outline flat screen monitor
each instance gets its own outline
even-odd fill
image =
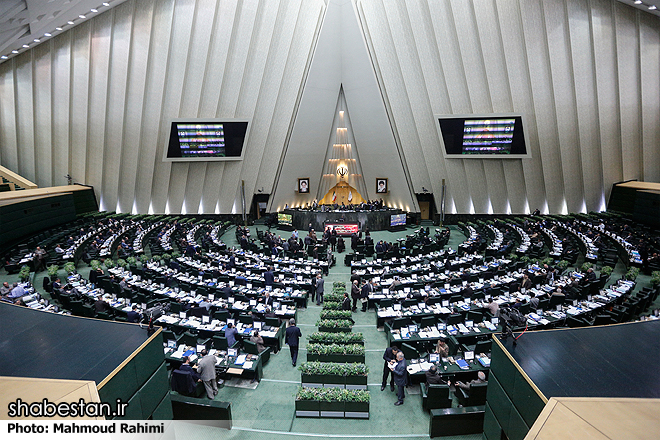
[[[237,356],[237,349],[233,348],[229,348],[228,351],[228,356],[232,356],[233,357]]]
[[[498,317],[495,317],[491,318],[491,323],[496,326],[497,326],[499,322],[499,318]]]
[[[165,152],[164,161],[206,161],[239,160],[243,158],[244,145],[247,138],[248,128],[248,120],[192,119],[175,119],[171,124],[169,144]]]
[[[291,226],[292,226],[292,215],[290,214],[278,213],[278,224],[282,225]]]
[[[400,226],[405,226],[406,224],[406,214],[394,214],[390,216],[390,225],[391,227]]]
[[[432,363],[438,363],[440,359],[439,354],[437,353],[431,353],[429,356],[429,362]]]
[[[409,325],[409,332],[412,333],[417,333],[418,331],[418,326],[416,325]]]
[[[465,352],[464,353],[464,360],[469,361],[474,360],[474,352],[472,351],[467,351]]]
[[[452,115],[438,117],[439,127],[444,143],[444,153],[446,158],[518,158],[529,157],[526,146],[521,115],[514,115],[492,114],[488,115]]]
[[[255,321],[253,327],[254,325],[255,330],[261,330],[263,326],[263,323],[258,321]]]
[[[474,322],[471,320],[466,320],[465,322],[465,326],[469,328],[473,327]]]
[[[198,354],[200,353],[206,348],[205,345],[201,344],[197,344],[196,347],[196,353]]]
[[[176,340],[168,340],[167,343],[167,347],[170,348],[176,349]]]

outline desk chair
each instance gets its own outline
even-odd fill
[[[475,325],[476,324],[481,323],[483,320],[483,313],[478,311],[468,311],[467,314],[467,318],[465,319],[473,321]]]
[[[450,390],[448,385],[444,384],[429,384],[428,387],[424,381],[420,385],[422,400],[422,405],[424,410],[428,411],[432,409],[445,408],[450,408],[452,404],[452,400],[449,394]]]
[[[488,384],[489,383],[485,382],[481,383],[475,383],[470,385],[468,393],[461,388],[457,388],[455,394],[459,401],[459,403],[465,407],[472,406],[476,406],[485,405],[486,399],[487,388]]]
[[[179,336],[178,336],[172,331],[168,329],[163,329],[161,333],[163,338],[163,342],[166,343],[170,340],[172,340],[177,341],[177,345],[180,338]]]
[[[380,301],[380,307],[384,308],[391,307],[393,304],[393,300],[390,298],[385,298]]]
[[[260,352],[258,352],[256,343],[252,342],[249,340],[243,340],[244,347],[244,351],[249,354],[253,354],[261,356],[262,361],[262,365],[265,365],[268,361],[270,359],[271,347],[267,347]]]
[[[178,393],[186,396],[195,397],[200,397],[206,392],[202,382],[196,382],[193,377],[192,372],[179,370],[172,370],[171,383],[171,388]]]
[[[401,351],[403,352],[404,356],[407,360],[415,359],[419,359],[420,358],[420,354],[418,350],[411,345],[405,342],[401,344]]]
[[[421,318],[420,324],[420,328],[424,328],[428,327],[435,326],[436,322],[436,320],[435,316],[427,316],[429,317],[425,317]]]
[[[477,341],[474,345],[463,345],[463,351],[473,351],[475,355],[483,353],[490,353],[492,346],[492,338],[487,340],[481,340]]]
[[[229,316],[229,314],[227,310],[225,309],[224,309],[216,311],[213,315],[213,319],[216,319],[223,322],[226,322]]]
[[[460,314],[452,314],[447,318],[446,323],[448,325],[455,325],[463,322],[463,316]]]

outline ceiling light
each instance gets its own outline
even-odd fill
[[[18,54],[18,50],[12,50],[12,53],[17,54]]]
[[[21,46],[24,48],[29,48],[29,45],[25,44]]]
[[[3,56],[0,56],[1,59],[5,59],[9,58],[5,55],[1,55]]]
[[[654,10],[658,8],[654,5],[652,5],[647,8],[650,10]]]
[[[66,22],[70,25],[74,25],[74,23],[75,22],[71,21]]]
[[[92,13],[96,13],[99,11],[97,9],[93,8],[91,10]]]
[[[87,17],[83,15],[79,15],[79,18],[84,19]]]
[[[61,27],[56,27],[57,32],[58,31],[62,31],[64,29]]]
[[[634,3],[635,4],[642,4],[642,0],[635,0]]]
[[[109,6],[111,5],[107,2],[104,2],[103,5],[104,6],[108,7]]]
[[[44,36],[49,37],[53,36],[52,35],[51,33],[45,33]]]
[[[40,39],[34,39],[33,41],[38,43],[39,41],[40,43]]]

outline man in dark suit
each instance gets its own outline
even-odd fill
[[[231,287],[227,282],[224,287],[222,287],[220,291],[223,299],[228,299],[232,294],[232,289]]]
[[[295,321],[292,317],[289,322],[289,327],[287,327],[285,334],[285,342],[289,345],[291,354],[292,364],[295,368],[298,354],[299,343],[299,339],[302,335],[300,329],[295,325]]]
[[[436,365],[432,365],[429,370],[425,373],[427,386],[431,384],[445,384],[445,382],[440,375],[437,369]]]
[[[360,293],[359,282],[356,278],[356,280],[352,281],[351,292],[351,297],[353,301],[352,310],[352,311],[356,311],[357,307],[357,302],[360,297]]]
[[[344,296],[342,302],[342,310],[346,311],[351,310],[351,302],[347,292],[344,292]]]
[[[390,365],[396,362],[396,356],[399,351],[398,347],[393,345],[387,348],[383,356],[385,362],[384,366],[382,383],[381,390],[382,391],[385,389],[387,382],[388,377],[392,371],[390,368]],[[394,391],[394,375],[392,374],[390,385],[391,391]]]
[[[317,305],[319,305],[323,302],[324,286],[324,280],[321,273],[318,273],[317,275],[315,291],[316,291],[316,297]]]
[[[267,271],[264,273],[265,285],[266,286],[272,286],[274,283],[274,277],[273,270],[272,266],[269,266]]]
[[[188,356],[183,356],[182,359],[183,363],[182,364],[179,368],[179,370],[184,371],[190,371],[194,381],[197,382],[200,378],[199,374],[194,370],[190,364],[190,361]]]
[[[368,297],[369,295],[372,291],[372,286],[369,282],[365,280],[365,282],[361,289],[360,296],[362,306],[361,310],[362,312],[366,312],[368,303]]]
[[[134,323],[138,323],[141,319],[141,315],[137,311],[137,305],[134,304],[132,307],[132,310],[127,313],[127,322]]]
[[[394,366],[392,371],[397,388],[397,395],[398,401],[393,405],[398,406],[404,403],[403,399],[405,398],[405,388],[407,376],[407,366],[406,361],[402,352],[397,352],[397,362]]]

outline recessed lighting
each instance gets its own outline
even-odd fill
[[[83,15],[79,15],[79,18],[84,19],[87,17]]]
[[[34,39],[33,41],[38,43],[39,41],[40,43],[40,39]]]
[[[25,44],[21,46],[24,48],[29,48],[29,45]]]
[[[9,58],[5,55],[1,55],[3,56],[0,56],[1,59],[5,59]]]
[[[91,10],[92,13],[96,13],[99,11],[97,9],[93,8]]]
[[[49,37],[53,36],[52,35],[51,33],[45,33],[44,36]]]
[[[634,3],[635,4],[642,4],[642,0],[635,0]]]
[[[106,6],[107,7],[111,5],[107,2],[103,2],[103,6]]]
[[[12,50],[12,53],[17,54],[18,54],[18,50]]]
[[[64,29],[61,27],[56,27],[57,32],[58,31],[62,31]]]
[[[71,21],[66,22],[70,25],[74,25],[74,23],[75,22]]]
[[[652,5],[647,8],[650,10],[654,10],[658,8],[654,5]]]

